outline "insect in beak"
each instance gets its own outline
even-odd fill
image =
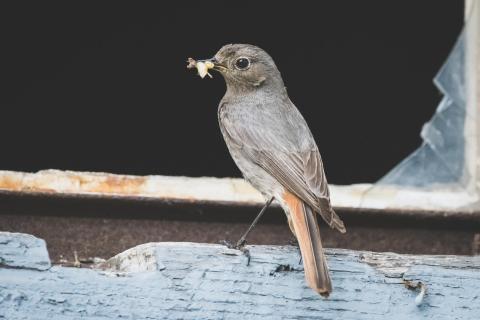
[[[196,68],[198,73],[201,78],[203,78],[207,75],[211,78],[213,77],[212,76],[209,72],[210,69],[221,71],[227,68],[220,63],[219,64],[215,58],[203,60],[195,60],[192,58],[188,58],[187,62],[189,63],[187,66],[188,69]]]

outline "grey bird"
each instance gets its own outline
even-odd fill
[[[307,284],[321,295],[328,296],[332,290],[332,286],[327,265],[322,246],[320,233],[315,213],[318,213],[329,226],[343,233],[346,231],[344,224],[332,208],[327,181],[319,151],[308,125],[289,97],[280,73],[270,55],[256,46],[245,44],[230,44],[222,47],[212,59],[201,60],[222,74],[226,82],[227,90],[218,107],[218,119],[223,136],[233,159],[247,181],[263,195],[267,201],[260,216],[273,199],[279,202],[286,214],[290,229],[297,238],[301,253]]]

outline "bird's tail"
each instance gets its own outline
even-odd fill
[[[309,286],[318,293],[323,296],[328,296],[332,290],[332,286],[321,241],[320,233],[315,214],[310,207],[292,193],[286,192],[284,196],[284,200],[287,204],[290,210],[290,214],[291,224],[293,228],[299,244],[303,262],[306,281]]]

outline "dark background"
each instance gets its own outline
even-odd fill
[[[49,168],[113,172],[117,173],[204,176],[239,176],[238,171],[229,156],[218,128],[216,110],[225,88],[221,76],[202,80],[192,72],[185,69],[187,57],[203,58],[212,56],[223,44],[238,42],[255,44],[267,50],[274,58],[283,76],[291,98],[306,118],[322,153],[329,181],[338,184],[375,181],[422,143],[419,135],[422,125],[431,117],[441,96],[432,83],[432,78],[447,56],[461,29],[463,17],[462,1],[433,1],[343,1],[301,2],[197,1],[190,4],[182,1],[147,4],[132,2],[128,4],[95,2],[26,5],[16,2],[14,7],[0,4],[1,79],[0,169],[31,171]]]

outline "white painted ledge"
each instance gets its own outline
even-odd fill
[[[160,201],[174,201],[194,203],[214,203],[230,205],[259,206],[263,204],[264,200],[258,192],[242,179],[234,178],[224,178],[202,177],[198,178],[167,176],[138,176],[103,173],[81,172],[50,170],[45,170],[35,173],[31,173],[7,171],[0,171],[0,192],[6,193],[33,194],[52,196],[97,197]],[[469,194],[465,191],[455,187],[431,190],[417,189],[410,189],[388,186],[381,186],[369,184],[357,184],[344,186],[331,185],[331,196],[333,206],[337,208],[371,210],[386,210],[402,212],[407,211],[423,211],[424,214],[446,216],[460,212],[464,214],[480,217],[479,202],[476,194]]]

